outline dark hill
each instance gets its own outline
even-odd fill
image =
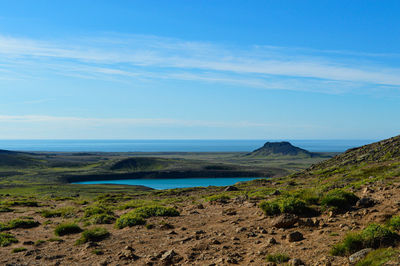
[[[37,164],[38,162],[37,160],[33,158],[28,154],[22,152],[18,152],[6,150],[0,150],[0,166],[7,167],[19,167],[21,168],[31,166]]]
[[[133,157],[135,158],[130,158],[124,159],[115,163],[115,164],[110,167],[111,170],[134,171],[145,171],[160,170],[166,167],[170,164],[170,160],[166,159],[159,158],[139,157]]]
[[[263,147],[259,148],[248,154],[248,156],[295,156],[308,157],[312,157],[314,154],[308,151],[292,145],[291,143],[283,141],[284,142],[269,142],[265,143]]]

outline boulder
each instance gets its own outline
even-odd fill
[[[297,231],[293,232],[288,234],[288,241],[291,242],[295,242],[303,240],[304,238],[302,234],[303,233],[301,233]]]
[[[357,201],[356,206],[356,207],[363,208],[368,208],[374,206],[376,203],[376,201],[370,197],[363,197]]]
[[[277,228],[289,228],[293,226],[298,220],[298,218],[296,215],[288,214],[283,214],[279,216],[272,221],[272,225]]]
[[[177,253],[173,250],[169,250],[162,255],[161,259],[160,259],[163,265],[168,265],[175,264],[182,260],[183,258]]]
[[[353,254],[348,258],[350,263],[356,263],[366,257],[368,253],[372,251],[372,249],[370,248],[365,248],[367,249],[363,249]]]

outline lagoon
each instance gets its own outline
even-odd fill
[[[75,184],[108,184],[131,185],[139,185],[149,187],[155,189],[166,189],[181,188],[196,187],[219,186],[225,186],[232,185],[238,182],[242,182],[261,178],[252,178],[234,177],[232,178],[197,178],[163,179],[132,179],[110,180],[91,181],[75,182]]]

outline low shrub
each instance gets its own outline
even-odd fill
[[[22,252],[27,250],[27,248],[21,247],[17,248],[14,248],[12,251],[12,253],[17,253]]]
[[[7,233],[0,233],[0,246],[3,247],[8,246],[14,243],[17,243],[18,241],[15,237],[14,235]]]
[[[41,211],[41,213],[42,217],[47,218],[61,217],[66,218],[71,218],[76,217],[76,210],[72,207],[64,207],[66,208],[62,208],[55,210],[49,209],[45,209]]]
[[[119,229],[121,229],[125,227],[130,227],[138,225],[142,225],[146,224],[146,220],[144,218],[131,213],[126,213],[128,214],[121,215],[121,217],[116,220],[116,227]]]
[[[141,207],[134,210],[131,212],[143,218],[146,218],[160,216],[169,216],[167,217],[179,216],[180,214],[176,209],[171,207],[155,206],[148,206],[144,207]]]
[[[60,224],[56,227],[54,232],[56,236],[62,236],[72,234],[76,234],[82,232],[82,230],[77,224],[71,223],[63,223],[65,224]]]
[[[266,258],[267,261],[270,262],[278,263],[282,263],[286,262],[290,260],[290,257],[285,254],[282,254],[279,253],[275,254],[268,254]]]
[[[393,216],[388,222],[387,224],[389,228],[390,227],[392,230],[399,231],[400,229],[400,216]]]
[[[77,240],[77,244],[82,244],[88,242],[98,242],[103,240],[109,237],[111,235],[110,234],[105,228],[99,227],[93,227],[95,228],[88,229],[82,232],[81,238]]]
[[[306,215],[312,213],[313,211],[304,201],[296,197],[292,196],[283,196],[276,199],[268,201],[264,201],[260,203],[260,207],[266,215],[270,216],[279,214],[284,213],[288,213],[300,215]]]
[[[90,206],[84,209],[84,217],[91,217],[95,215],[105,214],[110,215],[114,215],[113,211],[111,210],[107,207],[100,205],[96,205],[94,206]]]
[[[337,255],[341,256],[345,255],[349,255],[362,249],[367,248],[377,248],[386,247],[394,245],[397,240],[399,236],[395,233],[389,229],[381,225],[375,224],[371,224],[360,232],[347,234],[344,240],[340,243],[334,246],[331,251],[331,255]]]
[[[26,229],[36,227],[40,225],[40,223],[36,221],[28,219],[22,219],[18,218],[16,219],[10,220],[9,222],[0,224],[0,231],[9,230],[18,228],[22,228]]]
[[[354,193],[350,192],[340,189],[333,189],[328,192],[322,197],[321,202],[321,206],[325,208],[325,209],[346,210],[353,206],[358,200],[359,199]]]
[[[37,201],[29,200],[13,200],[11,201],[7,201],[3,203],[4,205],[11,206],[17,206],[34,207],[39,207],[39,205]]]
[[[13,212],[14,210],[10,208],[6,207],[0,207],[0,212]]]
[[[108,214],[95,214],[97,215],[93,215],[90,220],[94,224],[111,224],[115,221],[116,217]]]

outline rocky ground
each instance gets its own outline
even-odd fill
[[[292,259],[288,262],[294,265],[350,265],[347,257],[331,256],[329,252],[332,246],[342,240],[346,233],[358,230],[373,222],[382,223],[390,217],[399,213],[400,201],[400,182],[383,187],[375,186],[363,187],[357,195],[361,198],[369,198],[375,201],[374,207],[366,200],[348,212],[341,214],[325,213],[320,216],[311,218],[299,218],[293,215],[284,215],[276,217],[265,217],[257,203],[239,196],[226,202],[208,202],[179,205],[180,217],[155,217],[147,219],[147,223],[155,226],[151,229],[141,226],[127,227],[119,230],[112,225],[103,225],[111,234],[109,238],[96,243],[91,242],[77,246],[75,242],[79,235],[73,234],[54,239],[54,228],[64,218],[43,218],[37,212],[40,207],[18,207],[11,213],[0,213],[0,221],[4,222],[17,217],[29,216],[41,223],[39,227],[27,229],[15,229],[10,231],[20,242],[0,249],[0,264],[5,265],[173,265],[227,265],[231,264],[250,265],[275,265],[265,260],[266,255],[279,253],[286,254]],[[56,208],[71,204],[67,202],[48,201],[41,203]],[[11,253],[17,247],[26,247],[25,251]],[[399,265],[400,261],[392,261],[392,265]],[[119,215],[127,211],[118,211]]]

